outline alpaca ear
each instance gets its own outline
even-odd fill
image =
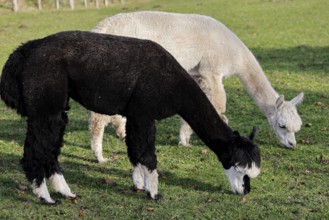
[[[235,142],[236,139],[240,137],[241,137],[238,131],[233,131],[233,133],[231,137],[231,142]]]
[[[257,126],[254,126],[252,131],[249,136],[249,139],[252,141],[254,141],[256,136],[257,135],[259,130]]]
[[[236,138],[236,137],[240,137],[240,135],[238,131],[234,131],[233,133],[233,137]]]
[[[284,96],[282,95],[280,95],[276,101],[276,107],[279,108],[283,105],[284,101]]]
[[[301,93],[294,98],[290,101],[293,105],[297,106],[298,105],[302,102],[304,97],[304,93],[303,92]]]

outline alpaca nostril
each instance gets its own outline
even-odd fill
[[[294,143],[290,142],[288,142],[289,146],[293,148],[295,148],[296,145]]]

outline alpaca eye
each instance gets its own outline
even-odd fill
[[[286,129],[286,126],[284,125],[279,124],[279,127],[283,129]]]
[[[242,173],[241,167],[240,169],[238,166],[234,166],[234,168],[237,172]]]

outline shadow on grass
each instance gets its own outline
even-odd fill
[[[251,50],[264,68],[268,70],[279,70],[308,72],[311,71],[317,73],[329,72],[329,47],[314,47],[306,45],[298,45],[300,46],[289,48],[281,48],[277,49],[265,48],[251,48]]]
[[[96,164],[83,164],[71,161],[70,162],[66,162],[62,164],[65,168],[64,173],[66,177],[71,182],[79,185],[83,187],[88,187],[92,186],[98,189],[108,189],[107,185],[98,184],[100,179],[97,177],[92,177],[78,170],[91,170],[100,174],[109,174],[116,177],[126,179],[131,182],[132,187],[133,183],[131,178],[132,172],[130,169],[126,170],[126,169],[104,167],[100,167]],[[167,185],[172,186],[178,186],[184,189],[188,189],[201,191],[212,192],[218,192],[221,187],[215,186],[211,184],[200,181],[192,178],[184,177],[180,177],[174,173],[170,171],[159,171],[159,181]],[[115,185],[116,188],[123,188],[119,185]],[[112,166],[109,163],[108,166]]]
[[[82,194],[91,188],[101,193],[103,191],[109,192],[120,195],[124,195],[136,197],[141,197],[140,193],[133,193],[133,183],[131,178],[132,172],[130,169],[111,167],[110,163],[106,166],[100,166],[92,160],[86,160],[86,158],[73,155],[61,154],[64,156],[72,158],[72,161],[65,161],[61,165],[65,177],[69,184],[73,184],[78,185]],[[18,185],[23,184],[29,184],[27,181],[19,163],[21,156],[9,154],[2,154],[0,158],[1,169],[0,170],[0,174],[5,172],[7,175],[1,175],[0,180],[2,190],[1,197],[5,199],[13,199],[17,201],[26,202],[29,198],[19,196]],[[218,186],[207,183],[193,178],[185,177],[181,177],[173,172],[165,170],[164,171],[160,171],[159,182],[169,186],[176,186],[188,190],[192,190],[208,192],[216,192],[220,191],[224,193],[231,193],[229,189],[225,190],[222,185]],[[106,184],[102,183],[103,176],[105,177],[109,175],[113,177],[122,179],[123,181],[114,182],[114,184]],[[165,194],[168,189],[162,188],[160,193]],[[80,160],[77,162],[73,161],[75,159]],[[40,201],[36,200],[34,201],[37,203]],[[75,188],[71,190],[77,191]],[[94,176],[89,173],[94,173]]]
[[[92,159],[81,156],[76,155],[72,154],[65,153],[61,153],[61,155],[67,157],[71,159],[75,159],[85,161],[92,163],[96,163],[97,164],[98,162],[99,161],[94,158]],[[117,156],[126,156],[127,154],[126,152],[122,151],[116,151],[115,154]],[[91,147],[87,148],[90,149],[90,148]],[[123,148],[124,150],[126,149],[124,148]]]
[[[19,120],[10,120],[4,119],[0,120],[1,129],[0,130],[0,140],[11,141],[15,141],[21,145],[21,147],[24,143],[26,131],[26,118],[23,118]],[[69,118],[69,122],[64,132],[88,131],[89,133],[87,121],[82,120],[76,120],[72,119],[71,121]]]
[[[9,141],[15,141],[21,146],[23,145],[26,131],[26,124],[25,119],[17,120],[12,120],[2,119],[0,122],[1,129],[0,130],[0,140]]]

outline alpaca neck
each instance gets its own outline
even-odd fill
[[[214,140],[220,139],[224,141],[228,141],[231,138],[233,131],[220,117],[217,112],[208,99],[198,86],[196,86],[196,89],[189,92],[189,97],[185,97],[183,100],[183,105],[179,115],[190,125],[193,130],[204,143],[214,151],[214,147],[219,147],[217,146],[211,146]]]
[[[243,66],[244,66],[243,70],[238,75],[240,80],[246,89],[248,93],[254,100],[261,111],[265,114],[269,111],[271,106],[275,105],[276,100],[279,96],[273,88],[268,80],[259,64],[253,55],[248,51],[250,53],[248,57],[245,61]]]

